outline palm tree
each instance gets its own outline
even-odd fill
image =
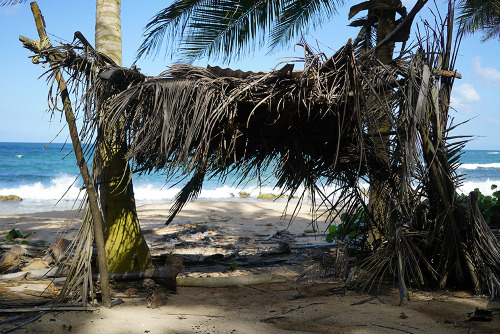
[[[459,7],[460,14],[457,19],[460,24],[462,31],[466,33],[474,33],[477,31],[481,31],[485,34],[482,38],[483,41],[493,38],[497,38],[500,40],[500,0],[463,0],[459,2]]]
[[[149,250],[141,231],[137,214],[130,168],[125,158],[127,150],[126,142],[118,135],[120,129],[115,127],[115,131],[100,133],[105,138],[104,145],[98,148],[102,173],[99,177],[101,204],[105,222],[106,251],[108,260],[108,267],[110,272],[124,272],[145,269],[151,267],[151,258]],[[95,36],[96,50],[107,55],[121,66],[122,62],[122,46],[121,39],[120,0],[96,0],[96,17]],[[105,110],[101,110],[104,123],[106,120]]]
[[[116,132],[98,134],[106,138],[105,145],[99,147],[99,157],[96,161],[100,163],[102,172],[99,176],[101,206],[105,223],[106,250],[108,262],[109,272],[124,272],[145,269],[151,267],[151,258],[149,250],[141,231],[137,214],[130,168],[125,157],[127,149],[125,141],[115,134],[119,131],[117,127]],[[96,19],[95,32],[96,50],[107,55],[118,65],[122,66],[122,50],[120,12],[121,0],[96,0]],[[27,1],[25,0],[0,0],[0,6],[13,5]],[[105,110],[103,110],[103,120],[105,121]]]

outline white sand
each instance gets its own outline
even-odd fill
[[[350,305],[371,296],[350,291],[345,295],[325,295],[324,285],[310,287],[291,280],[285,283],[219,288],[179,287],[177,294],[170,295],[166,305],[156,309],[148,309],[146,296],[127,297],[124,293],[125,288],[115,288],[113,298],[123,298],[124,303],[112,308],[91,312],[49,312],[40,319],[20,329],[19,333],[210,333],[440,333],[467,333],[471,327],[473,333],[487,333],[500,332],[499,315],[490,323],[466,322],[468,312],[473,312],[475,308],[500,307],[499,303],[490,303],[485,299],[472,297],[462,294],[413,292],[411,301],[399,307],[397,290],[390,291],[389,295],[381,295],[386,305],[375,299],[360,305]],[[319,225],[319,232],[314,233],[310,225],[311,217],[308,207],[303,207],[294,223],[289,226],[289,219],[282,217],[285,202],[224,202],[199,201],[189,203],[168,228],[164,224],[167,216],[168,204],[141,205],[138,209],[142,229],[154,255],[165,251],[164,236],[188,226],[201,223],[212,228],[220,238],[208,243],[200,243],[199,249],[211,247],[220,253],[224,248],[214,247],[229,239],[237,249],[275,247],[265,238],[276,232],[288,228],[289,233],[294,236],[293,244],[323,243],[326,225]],[[50,243],[56,240],[58,228],[73,217],[73,212],[53,212],[31,214],[0,216],[0,235],[6,235],[12,228],[21,229],[23,234],[33,233],[28,240],[35,242],[41,240]],[[77,224],[69,229],[65,237],[70,239],[77,229]],[[13,315],[0,314],[0,322]],[[12,324],[2,324],[0,330],[12,327]]]

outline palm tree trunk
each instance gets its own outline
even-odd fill
[[[125,157],[127,150],[126,142],[120,134],[122,129],[118,128],[99,134],[104,137],[104,143],[97,150],[100,155],[101,174],[99,179],[100,185],[101,205],[105,222],[106,251],[108,260],[108,267],[110,272],[122,272],[142,270],[151,267],[151,258],[149,250],[141,231],[137,215],[130,168]],[[105,54],[112,58],[121,67],[122,61],[120,7],[121,0],[96,0],[96,25],[95,30],[96,50]],[[106,117],[105,111],[101,111],[104,122]]]
[[[96,50],[105,54],[111,58],[120,66],[122,65],[122,51],[121,28],[121,18],[120,14],[121,0],[96,0],[96,15],[95,36]]]
[[[390,210],[389,206],[390,200],[390,195],[386,180],[379,179],[378,175],[387,175],[387,173],[378,171],[378,174],[370,173],[370,180],[369,204],[373,220],[371,223],[370,230],[368,234],[368,242],[371,244],[376,240],[381,238],[381,232],[386,227],[389,222]],[[377,152],[377,157],[388,167],[387,172],[389,168],[389,153],[390,147],[388,135],[381,135],[390,132],[391,126],[385,109],[388,108],[378,102],[374,102],[377,107],[374,116],[377,118],[378,128],[373,132],[382,134],[374,137],[374,142]],[[395,18],[396,11],[393,9],[376,9],[375,12],[378,18],[377,31],[377,44],[383,41],[396,27]],[[380,47],[377,52],[377,57],[383,64],[387,64],[392,61],[395,43],[389,42]],[[389,5],[393,5],[393,1],[389,0],[385,0]],[[385,99],[382,99],[382,104]]]

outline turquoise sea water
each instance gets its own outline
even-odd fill
[[[79,172],[72,150],[71,144],[52,144],[48,145],[41,143],[0,143],[0,195],[6,195],[15,194],[24,199],[20,202],[10,203],[0,202],[0,215],[15,213],[22,213],[71,209],[79,195],[83,182],[77,178]],[[167,184],[164,176],[159,173],[151,175],[134,176],[134,191],[137,204],[157,203],[171,201],[183,186],[182,182],[177,185],[175,180]],[[271,193],[274,189],[266,186],[259,188],[256,181],[248,180],[242,185],[236,187],[234,178],[228,177],[225,183],[221,184],[215,179],[205,181],[203,190],[198,198],[206,200],[241,200],[238,195],[242,190],[251,193],[251,197],[244,201],[250,201],[255,200],[259,193]]]
[[[71,208],[78,196],[82,181],[77,179],[78,171],[70,145],[52,144],[44,148],[45,144],[39,143],[0,143],[0,195],[7,195],[14,194],[23,198],[23,202],[9,203],[0,203],[0,215],[55,210],[63,210]],[[461,191],[467,193],[478,187],[483,193],[491,193],[490,187],[494,182],[500,186],[500,149],[496,151],[466,151],[461,159],[462,167],[459,172],[467,176]],[[183,185],[166,184],[164,175],[159,174],[152,175],[134,176],[134,187],[137,204],[156,203],[169,201],[173,199]],[[269,185],[259,188],[256,181],[250,180],[239,186],[234,186],[234,178],[228,177],[225,183],[221,184],[216,180],[209,180],[205,182],[203,190],[198,199],[211,200],[240,200],[237,195],[242,190],[250,193],[251,197],[245,201],[255,200],[259,193],[279,193]]]

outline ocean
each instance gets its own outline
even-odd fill
[[[57,210],[67,210],[73,207],[78,207],[80,192],[83,183],[81,178],[77,178],[79,173],[72,150],[71,143],[65,144],[53,143],[48,146],[42,143],[0,143],[0,195],[19,195],[23,200],[19,202],[0,202],[0,215],[6,215],[16,213],[27,213]],[[278,193],[272,186],[265,186],[259,187],[256,180],[247,180],[239,186],[235,186],[235,178],[228,177],[224,184],[220,184],[217,179],[206,180],[202,192],[197,199],[204,200],[256,201],[259,193]],[[135,197],[137,205],[172,201],[185,183],[174,181],[166,184],[166,177],[159,173],[147,175],[134,175],[133,180]],[[243,191],[250,193],[250,197],[245,199],[240,198],[238,194]]]
[[[77,178],[79,172],[71,148],[71,144],[51,144],[47,147],[41,143],[0,143],[0,195],[18,195],[24,200],[20,202],[0,202],[0,215],[71,209],[77,202],[82,184],[82,180]],[[467,193],[478,187],[484,194],[492,194],[491,184],[496,184],[500,186],[500,149],[484,151],[474,150],[465,151],[461,160],[462,166],[458,172],[467,176],[459,192]],[[217,179],[207,180],[198,199],[207,200],[256,201],[259,193],[279,193],[279,190],[273,188],[270,184],[259,187],[257,180],[247,180],[239,186],[235,185],[235,178],[228,177],[224,184],[219,183]],[[137,205],[168,202],[172,200],[181,188],[183,184],[165,183],[165,176],[158,173],[148,175],[133,176],[134,188]],[[238,194],[243,191],[250,193],[250,197],[245,199],[240,198]]]

